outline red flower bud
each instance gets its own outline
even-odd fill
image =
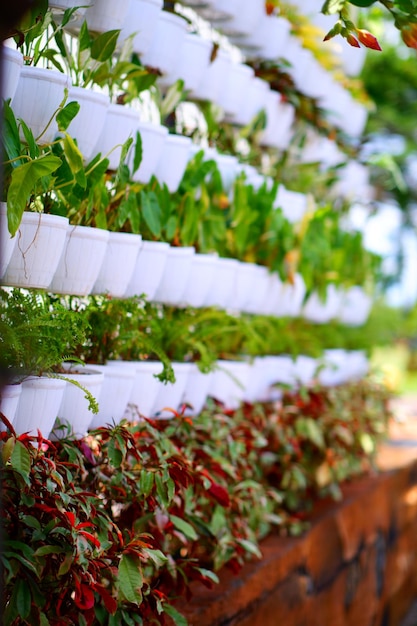
[[[410,27],[405,27],[407,28],[402,29],[401,34],[403,40],[406,45],[411,48],[417,49],[417,34],[416,29],[414,29]]]
[[[362,29],[355,29],[359,40],[365,47],[375,50],[382,51],[378,41],[374,35],[367,31]]]
[[[353,35],[349,33],[346,37],[348,43],[353,47],[361,48],[360,47],[360,45],[358,41]]]

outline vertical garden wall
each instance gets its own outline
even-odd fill
[[[71,2],[37,2],[4,45],[3,159],[4,175],[1,210],[1,358],[10,378],[0,397],[4,424],[1,435],[5,514],[5,620],[7,624],[117,624],[186,623],[178,610],[178,598],[188,599],[192,581],[216,585],[217,571],[226,566],[237,572],[246,559],[260,556],[258,542],[274,528],[282,534],[303,532],[309,505],[322,495],[338,496],[341,481],[369,470],[387,418],[387,393],[370,378],[367,354],[373,340],[372,303],[379,281],[380,259],[368,251],[349,217],[351,204],[374,199],[368,171],[360,156],[361,139],[371,102],[357,78],[365,49],[353,50],[343,39],[321,43],[336,18],[320,13],[320,2],[297,3],[192,1],[162,7],[162,0]],[[342,12],[336,30],[349,39],[353,25]],[[360,43],[376,47],[367,31],[356,30]]]

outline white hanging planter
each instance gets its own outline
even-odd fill
[[[267,95],[270,90],[268,83],[262,79],[254,76],[250,81],[247,92],[241,102],[241,106],[238,112],[233,119],[233,123],[243,126],[247,126],[260,111],[266,107]]]
[[[91,291],[98,276],[105,256],[109,237],[109,231],[97,228],[69,225],[67,229],[65,246],[59,263],[50,286],[50,290],[57,293],[87,296]]]
[[[345,383],[349,378],[349,365],[346,351],[341,349],[325,350],[322,360],[324,367],[319,371],[318,376],[319,383],[325,386],[333,386]]]
[[[45,144],[53,141],[58,131],[56,120],[50,121],[64,98],[64,89],[70,87],[71,83],[70,77],[60,72],[43,68],[28,66],[24,66],[21,70],[19,81],[12,103],[12,107],[16,118],[21,118],[32,131],[38,143]]]
[[[296,384],[296,370],[294,361],[290,356],[284,355],[265,356],[265,380],[267,384],[266,401],[274,401],[280,398],[282,394],[282,387],[280,390],[279,386],[294,387]]]
[[[133,175],[133,180],[142,183],[148,183],[153,175],[156,173],[157,166],[163,152],[168,132],[166,127],[148,122],[139,121],[138,130],[140,132],[142,144],[142,160],[138,170]],[[131,166],[133,162],[134,151],[131,149],[129,162]]]
[[[12,255],[17,240],[16,236],[12,238],[8,230],[7,215],[7,208],[5,203],[1,202],[0,205],[0,279],[2,278]]]
[[[372,298],[359,286],[354,286],[344,292],[338,318],[341,323],[351,326],[361,326],[367,321],[372,307]]]
[[[58,412],[57,420],[55,424],[53,438],[57,439],[68,436],[74,439],[80,439],[84,437],[94,417],[94,413],[89,408],[89,403],[84,391],[76,385],[67,381],[65,387],[61,405]],[[62,375],[70,380],[74,380],[91,393],[100,405],[100,395],[102,386],[104,379],[104,374],[92,367],[84,367],[77,364],[64,363],[63,368],[66,372]]]
[[[21,52],[7,46],[3,45],[2,50],[2,95],[5,100],[13,98],[16,92],[22,67],[23,67],[23,56]]]
[[[103,127],[101,132],[98,138],[93,151],[95,155],[99,153],[104,157],[109,158],[109,170],[117,170],[121,156],[122,146],[130,136],[136,140],[136,134],[139,129],[140,120],[138,111],[126,105],[111,103],[107,110]]]
[[[212,63],[211,62],[202,76],[201,80],[196,89],[191,92],[191,97],[198,100],[206,100],[220,105],[221,107],[224,100],[224,93],[227,85],[232,64],[230,53],[225,50],[218,49],[216,57]]]
[[[267,315],[277,316],[277,312],[279,311],[279,303],[281,296],[282,292],[283,284],[280,278],[276,272],[269,274],[268,282],[268,286],[265,299],[261,305],[260,310],[260,314]]]
[[[209,390],[209,396],[213,397],[224,405],[226,409],[233,410],[238,409],[244,398],[249,379],[251,369],[249,363],[241,361],[233,361],[219,360],[217,363],[217,369],[213,372],[213,376]]]
[[[185,39],[187,23],[181,16],[165,11],[161,11],[159,15],[150,47],[142,57],[142,63],[147,66],[154,68],[158,68],[161,73],[169,76],[173,73],[179,61],[181,49]]]
[[[168,243],[163,242],[143,241],[137,257],[136,264],[129,283],[125,293],[126,297],[145,295],[149,301],[154,299],[156,291],[161,281],[168,258],[168,254],[170,247]]]
[[[152,414],[152,408],[155,401],[158,390],[158,379],[154,376],[161,373],[163,366],[161,362],[157,361],[109,361],[108,363],[112,368],[117,367],[121,369],[133,372],[134,376],[134,380],[127,407],[124,414],[124,418],[130,422],[134,422],[144,418],[149,418]]]
[[[306,194],[288,190],[281,183],[278,187],[277,194],[274,203],[274,208],[280,208],[287,219],[292,223],[299,222],[307,211],[308,207],[307,198]]]
[[[259,401],[264,397],[266,388],[265,375],[265,362],[263,357],[256,357],[250,364],[250,373],[244,395],[244,401],[252,404]]]
[[[239,113],[242,107],[242,100],[247,97],[251,82],[254,77],[254,70],[250,67],[242,63],[232,63],[230,67],[228,81],[227,85],[225,86],[222,104],[227,118],[232,120],[239,116]]]
[[[174,370],[175,378],[175,383],[163,383],[157,380],[158,389],[155,401],[152,408],[151,417],[160,419],[175,417],[173,411],[179,411],[183,399],[184,393],[187,383],[188,377],[191,367],[191,363],[179,363],[173,362],[172,366]]]
[[[136,376],[135,368],[126,368],[109,365],[98,365],[94,364],[90,366],[95,370],[103,373],[104,378],[100,393],[99,412],[94,415],[89,427],[89,430],[113,424],[117,425],[123,419],[132,391]]]
[[[146,53],[151,45],[154,35],[159,15],[162,9],[163,4],[163,0],[130,0],[129,8],[119,37],[119,43],[122,44],[129,36],[134,35],[132,42],[133,51],[141,56]]]
[[[217,164],[219,172],[222,178],[223,188],[226,193],[230,193],[234,182],[238,174],[239,170],[239,165],[237,157],[230,155],[220,154],[216,152],[213,157]]]
[[[3,283],[10,286],[40,288],[47,288],[50,284],[61,257],[64,248],[69,219],[59,216],[28,212],[24,212],[19,229],[14,238],[16,242],[12,252],[11,257],[3,277]]]
[[[276,310],[275,315],[278,317],[300,317],[306,292],[306,287],[303,279],[300,274],[296,274],[293,279],[293,283],[287,282],[283,283],[282,286],[281,295],[276,304]]]
[[[131,0],[117,0],[117,3],[113,0],[94,0],[85,13],[85,21],[86,19],[90,31],[102,33],[108,31],[122,28],[124,24],[129,8]]]
[[[23,433],[28,432],[32,435],[36,435],[38,429],[44,438],[48,438],[52,429],[60,407],[66,385],[66,381],[59,379],[44,377],[29,377],[22,382],[22,389],[16,414],[13,425],[18,435]]]
[[[229,20],[222,25],[222,31],[226,34],[235,37],[248,35],[255,29],[265,13],[265,5],[263,0],[240,0],[240,2],[233,5],[233,15],[230,20]]]
[[[325,301],[321,300],[318,294],[315,291],[311,294],[303,308],[303,316],[304,318],[316,323],[326,323],[337,317],[341,305],[342,295],[340,291],[331,283],[327,288],[326,297]]]
[[[295,109],[291,104],[282,102],[281,95],[274,91],[270,91],[267,95],[265,103],[265,107],[267,118],[266,126],[260,135],[260,145],[265,146],[274,147],[283,150],[287,148],[292,136],[292,127],[295,116]]]
[[[69,24],[74,21],[79,21],[80,23],[83,16],[84,16],[87,9],[92,3],[93,0],[82,0],[82,5],[84,5],[79,7],[81,0],[49,0],[48,6],[52,11],[55,21],[61,22],[64,13],[67,9],[76,8],[76,11],[74,12],[72,20],[70,20]]]
[[[268,293],[269,283],[269,269],[263,266],[257,265],[256,264],[254,288],[251,292],[250,297],[243,310],[248,313],[258,314],[262,310],[263,304],[265,301]]]
[[[22,388],[22,384],[9,384],[3,386],[0,392],[0,412],[7,418],[9,422],[13,425],[18,406]],[[6,426],[0,420],[0,432],[6,430]]]
[[[358,351],[350,351],[347,353],[349,372],[349,377],[348,379],[352,381],[361,379],[368,374],[369,370],[369,361],[364,351],[356,350]]]
[[[153,299],[164,304],[176,306],[180,306],[184,304],[184,295],[188,282],[192,263],[195,252],[194,247],[170,247],[167,253],[167,260],[162,278]]]
[[[188,306],[199,308],[204,306],[209,292],[213,283],[218,259],[217,255],[213,254],[195,254],[192,259],[191,268],[189,276],[183,297],[184,303]]]
[[[252,297],[253,290],[255,289],[257,273],[257,265],[253,263],[240,262],[236,270],[235,285],[234,304],[232,304],[231,308],[237,311],[245,311],[250,304]]]
[[[290,22],[284,18],[271,15],[262,19],[253,37],[249,39],[249,43],[254,44],[259,49],[258,56],[263,59],[273,61],[279,58],[283,53],[287,44],[291,28]]]
[[[235,285],[238,268],[240,263],[238,260],[229,258],[218,258],[217,261],[213,280],[205,302],[205,306],[214,306],[223,309],[234,308],[235,298]]]
[[[106,114],[110,103],[110,98],[106,94],[80,87],[76,87],[72,86],[69,90],[69,94],[68,101],[77,101],[80,105],[80,109],[76,117],[73,119],[68,128],[68,133],[75,139],[85,161],[89,161],[96,155],[95,151],[95,147],[103,129],[106,118]]]
[[[161,84],[171,85],[181,78],[184,82],[184,89],[192,92],[197,88],[209,66],[213,43],[209,40],[202,37],[196,34],[187,33],[180,51],[178,62],[171,73],[160,79]]]
[[[166,184],[170,192],[173,193],[177,190],[182,179],[189,159],[190,150],[192,142],[190,138],[179,135],[172,134],[168,134],[165,140],[162,152],[157,164],[155,174],[160,183]]]
[[[204,373],[200,371],[198,367],[195,363],[191,363],[183,399],[183,403],[190,405],[191,408],[186,408],[185,415],[191,415],[195,416],[199,415],[202,411],[206,402],[209,392],[213,375],[213,372]]]
[[[135,269],[138,255],[141,247],[142,239],[141,235],[122,232],[110,232],[107,246],[104,258],[97,278],[91,293],[98,294],[102,294],[107,293],[114,297],[123,297]]]
[[[301,385],[306,386],[311,385],[314,380],[317,371],[318,365],[317,359],[304,355],[299,355],[296,359],[294,364],[295,370],[295,378]]]

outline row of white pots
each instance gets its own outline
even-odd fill
[[[141,120],[139,111],[119,104],[110,104],[109,96],[89,89],[71,86],[69,77],[59,72],[35,67],[23,67],[12,100],[12,107],[16,117],[24,120],[40,143],[49,143],[57,136],[58,130],[55,122],[48,124],[63,98],[65,88],[69,88],[69,101],[76,100],[80,105],[80,111],[69,126],[68,131],[76,140],[85,160],[88,161],[98,153],[109,158],[109,168],[114,170],[118,167],[122,145],[129,137],[136,138],[136,133],[140,133],[142,144],[142,160],[138,170],[133,175],[134,180],[147,184],[153,174],[173,192],[177,190],[190,156],[191,139],[177,135],[169,135],[166,127]],[[132,165],[133,148],[129,158]]]
[[[362,378],[368,372],[368,360],[361,351],[327,350],[321,360],[301,355],[295,359],[285,355],[257,357],[252,361],[218,361],[215,370],[206,374],[201,372],[195,363],[173,363],[176,383],[162,383],[156,377],[162,370],[161,362],[141,361],[113,361],[106,365],[92,365],[85,369],[68,367],[65,376],[79,383],[97,399],[100,411],[95,415],[90,411],[84,390],[61,378],[31,377],[19,384],[6,386],[2,392],[0,410],[11,422],[18,434],[25,432],[36,434],[38,428],[44,437],[48,437],[54,428],[54,438],[70,435],[75,438],[82,438],[88,430],[109,424],[117,424],[124,418],[134,422],[144,417],[155,418],[172,418],[178,410],[187,415],[198,415],[203,409],[209,396],[218,401],[228,410],[237,409],[242,402],[267,402],[279,399],[283,388],[295,388],[300,385],[309,386],[317,379],[322,385],[331,386]]]
[[[141,236],[128,233],[115,233],[100,229],[69,225],[67,219],[59,216],[25,212],[17,235],[12,239],[6,237],[1,250],[2,282],[8,286],[44,288],[56,293],[79,295],[107,293],[117,298],[145,294],[148,299],[170,305],[201,307],[211,306],[254,314],[297,317],[301,314],[308,319],[317,323],[324,323],[336,318],[347,324],[362,325],[369,315],[372,300],[360,287],[354,287],[346,292],[339,290],[333,285],[328,286],[325,303],[314,292],[303,307],[305,285],[300,275],[296,275],[293,284],[283,283],[275,273],[270,273],[266,267],[227,258],[220,258],[214,254],[195,254],[194,247],[173,247],[163,242],[142,241]],[[6,208],[2,206],[0,210],[2,238],[7,231],[6,220]]]

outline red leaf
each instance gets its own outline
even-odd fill
[[[77,607],[80,609],[88,610],[94,607],[94,593],[92,589],[84,584],[80,584],[82,585],[76,586],[74,601]]]
[[[111,595],[103,586],[94,583],[93,588],[101,597],[104,603],[106,609],[111,615],[115,614],[117,607],[117,602]]]
[[[214,482],[213,482],[208,490],[208,492],[221,506],[226,507],[230,507],[230,498],[228,493],[226,489],[222,486]]]
[[[74,529],[75,525],[75,517],[74,513],[66,511],[65,514],[65,515],[70,523],[70,524]]]
[[[77,530],[88,527],[93,528],[94,528],[94,524],[91,522],[85,522],[77,524],[76,528]]]
[[[82,530],[79,533],[88,539],[95,547],[100,548],[100,544],[101,545],[98,539],[92,535],[92,534]]]
[[[378,41],[375,36],[368,31],[363,29],[355,29],[359,40],[365,47],[376,50],[381,51],[381,48]]]

